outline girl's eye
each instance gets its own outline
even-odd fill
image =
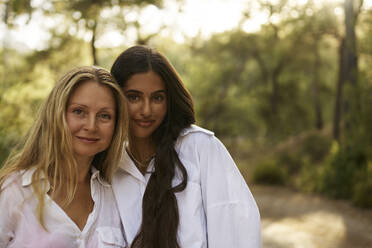
[[[155,102],[162,102],[165,98],[165,96],[160,94],[158,95],[154,95],[153,98]]]
[[[126,95],[126,97],[127,98],[129,102],[134,102],[138,101],[140,97],[137,95],[133,94],[130,94]]]

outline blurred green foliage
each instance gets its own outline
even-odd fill
[[[84,1],[55,1],[50,9],[43,11],[51,18],[63,18],[60,27],[49,31],[50,39],[45,49],[24,52],[2,45],[0,53],[0,165],[4,161],[15,144],[20,141],[27,131],[39,106],[60,76],[72,67],[95,63],[109,70],[117,55],[131,44],[110,48],[95,47],[93,34],[100,36],[109,28],[125,33],[130,25],[137,30],[137,43],[153,46],[165,54],[176,68],[194,98],[198,124],[215,132],[217,136],[223,139],[236,159],[245,162],[240,165],[241,172],[254,182],[290,186],[306,192],[318,192],[334,197],[351,199],[357,206],[371,207],[372,201],[372,78],[372,9],[365,9],[360,13],[357,26],[359,68],[357,94],[352,96],[360,102],[360,110],[353,114],[355,122],[341,120],[342,134],[339,142],[332,139],[332,130],[339,65],[339,49],[344,32],[343,18],[334,13],[338,3],[327,2],[317,5],[310,1],[304,5],[292,5],[283,0],[276,4],[261,0],[261,8],[269,17],[258,32],[246,32],[243,27],[244,22],[254,17],[247,6],[247,14],[236,28],[204,39],[200,36],[188,38],[181,44],[157,33],[145,33],[137,20],[128,20],[125,15],[129,10],[138,11],[147,4],[161,5],[162,1],[97,1],[93,4]],[[5,24],[12,30],[16,16],[26,14],[32,19],[30,1],[12,1]],[[121,12],[104,18],[99,14],[105,9],[110,9],[115,5],[120,6]],[[92,33],[92,39],[85,40],[76,34],[80,32]],[[352,89],[344,84],[344,94],[350,98]],[[28,8],[18,8],[22,4]]]
[[[280,166],[273,161],[266,161],[258,165],[253,174],[253,181],[256,183],[268,184],[273,185],[285,185],[286,181],[288,180],[288,176],[284,168]]]
[[[303,133],[284,142],[279,145],[269,154],[262,158],[262,162],[258,164],[258,165],[254,172],[259,171],[261,179],[257,181],[254,173],[253,180],[258,183],[265,180],[261,170],[265,170],[268,174],[273,173],[280,174],[282,178],[281,184],[294,187],[308,192],[317,190],[316,186],[319,181],[318,176],[319,168],[322,168],[322,164],[330,152],[331,144],[331,138],[326,134],[316,131],[312,131],[307,133]],[[277,173],[278,169],[282,170],[282,173]],[[271,169],[275,172],[270,172]]]

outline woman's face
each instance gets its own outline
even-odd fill
[[[73,150],[76,156],[83,158],[91,159],[98,153],[107,149],[111,142],[115,126],[116,110],[115,100],[112,92],[109,87],[97,83],[93,81],[88,81],[80,84],[73,92],[70,97],[67,105],[66,118],[67,124],[71,132],[72,136]]]
[[[158,127],[159,127],[167,113],[167,99],[166,88],[164,83],[160,76],[152,71],[148,71],[150,72],[134,74],[127,82],[123,90],[128,102],[128,107],[130,119],[129,125],[131,134],[136,138],[149,138]]]

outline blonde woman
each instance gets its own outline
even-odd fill
[[[123,142],[127,135],[127,115],[126,104],[120,89],[106,70],[95,67],[81,67],[71,71],[60,79],[41,108],[19,152],[11,156],[0,171],[0,247],[39,247],[67,248],[84,247],[126,247],[122,226],[110,183],[120,157]]]

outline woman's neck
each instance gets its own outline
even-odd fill
[[[82,189],[83,188],[90,188],[91,172],[90,174],[91,168],[91,164],[93,160],[93,157],[89,157],[75,156],[76,163],[77,167],[78,176],[77,180],[77,186],[76,190],[78,191]],[[55,190],[56,185],[50,189],[51,190],[47,193],[52,196],[54,200],[58,199],[62,199],[66,198],[67,190],[66,192],[66,187],[64,186],[63,185],[69,183],[68,181],[59,181],[57,178],[57,185],[62,185],[61,190],[57,192]],[[49,178],[49,182],[53,182],[53,178]],[[70,179],[65,179],[68,180]]]
[[[91,164],[93,160],[93,157],[76,157],[76,160],[78,168],[78,183],[90,182],[90,176]]]

